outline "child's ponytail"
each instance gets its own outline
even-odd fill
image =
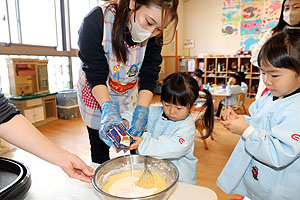
[[[213,101],[211,93],[207,90],[206,89],[202,89],[202,93],[203,92],[207,95],[205,95],[206,100],[203,106],[203,107],[207,107],[206,108],[203,119],[203,126],[204,126],[206,131],[206,135],[202,137],[201,138],[201,139],[205,139],[209,137],[212,134],[214,126],[214,116]]]

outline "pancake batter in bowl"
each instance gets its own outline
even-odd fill
[[[151,195],[155,193],[157,193],[165,189],[168,185],[162,177],[163,177],[163,175],[157,172],[152,172],[153,176],[154,184],[155,185],[153,188],[149,188],[147,189],[142,187],[136,186],[134,182],[138,181],[142,173],[142,172],[138,171],[134,171],[134,176],[132,176],[132,172],[130,171],[125,171],[118,174],[113,175],[109,177],[107,183],[103,186],[102,190],[107,193],[115,196],[122,197],[141,197]]]

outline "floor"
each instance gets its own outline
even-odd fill
[[[222,126],[218,120],[215,120],[214,136],[214,140],[208,139],[207,140],[209,150],[205,150],[202,140],[197,135],[195,139],[195,155],[198,159],[197,168],[197,185],[207,187],[215,191],[219,200],[228,200],[234,198],[241,197],[238,195],[228,195],[218,188],[216,184],[216,180],[226,163],[239,139],[239,136],[232,134],[224,128]],[[51,124],[40,129],[41,132],[58,145],[76,154],[84,160],[90,163],[90,156],[88,134],[85,126],[80,117],[69,120],[58,120]],[[159,102],[159,96],[154,96],[153,103]]]

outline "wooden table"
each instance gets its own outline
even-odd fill
[[[219,97],[224,97],[225,99],[225,108],[229,107],[228,106],[228,98],[225,98],[231,96],[231,94],[227,93],[226,90],[221,87],[214,87],[213,89],[215,90],[211,91],[212,96]]]

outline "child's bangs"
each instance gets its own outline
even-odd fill
[[[163,93],[162,92],[161,99],[162,101],[176,105],[184,106],[188,106],[191,107],[190,103],[188,103],[193,101],[190,96],[190,95],[186,89],[184,90],[174,90],[174,88],[168,87],[167,87]]]

